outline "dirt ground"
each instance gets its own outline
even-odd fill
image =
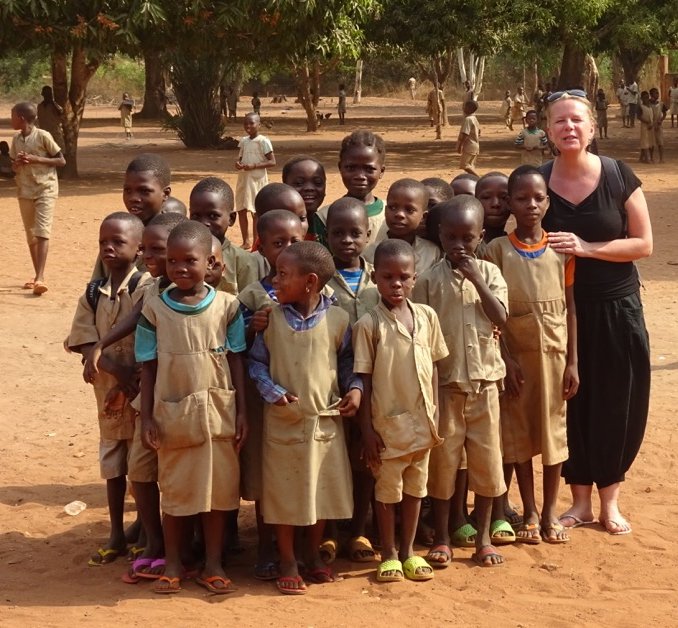
[[[341,583],[312,586],[304,598],[279,596],[273,584],[252,579],[254,537],[251,504],[242,506],[241,534],[245,552],[233,558],[226,569],[239,589],[234,595],[213,598],[192,582],[185,582],[183,592],[170,598],[154,595],[146,584],[126,585],[119,579],[127,566],[124,559],[100,568],[87,567],[87,558],[107,537],[104,483],[98,477],[97,425],[92,390],[82,382],[79,360],[62,349],[78,297],[87,282],[97,250],[97,225],[106,214],[123,208],[120,188],[126,163],[142,150],[161,153],[171,165],[173,194],[187,202],[190,189],[202,176],[219,175],[235,186],[234,151],[188,151],[172,134],[138,121],[133,141],[125,141],[113,109],[89,108],[82,128],[79,157],[81,179],[62,184],[47,271],[50,292],[38,299],[20,288],[32,276],[12,181],[0,181],[5,246],[0,252],[0,354],[6,370],[0,404],[0,461],[0,626],[37,626],[204,625],[214,622],[246,626],[356,626],[412,622],[419,625],[596,626],[678,625],[675,610],[678,564],[676,452],[678,392],[678,313],[676,290],[678,254],[671,242],[678,233],[675,194],[678,184],[678,129],[665,128],[667,163],[661,166],[637,164],[638,130],[622,129],[616,109],[611,117],[610,139],[601,142],[601,152],[629,161],[643,182],[654,226],[655,253],[639,264],[644,284],[643,296],[652,345],[653,388],[649,423],[644,445],[623,489],[622,506],[634,529],[632,536],[611,537],[598,525],[572,531],[572,542],[563,546],[509,546],[504,567],[487,569],[472,566],[470,550],[455,550],[454,564],[429,583],[376,584],[373,565],[356,565],[340,558],[335,566],[344,579]],[[299,109],[264,103],[264,115],[274,126],[263,130],[272,140],[279,165],[269,174],[272,181],[280,180],[280,167],[292,154],[309,153],[323,160],[328,173],[328,201],[343,193],[336,165],[342,135],[364,125],[382,134],[387,142],[386,173],[376,192],[383,198],[390,183],[403,176],[450,178],[458,173],[454,147],[460,116],[455,114],[443,141],[434,141],[423,112],[424,102],[365,98],[361,106],[349,107],[346,127],[339,127],[334,114],[318,134],[307,135]],[[480,119],[483,130],[479,169],[509,171],[520,162],[512,146],[513,135],[500,124],[499,103],[481,103]],[[63,506],[76,498],[87,503],[87,510],[74,518],[64,513]],[[12,138],[8,119],[4,120],[3,140]],[[565,509],[568,492],[563,485],[560,502]],[[243,134],[239,125],[231,129],[234,136]],[[131,501],[126,518],[134,520]],[[239,233],[228,234],[239,245]],[[337,105],[328,100],[325,112]],[[511,501],[520,503],[514,488]]]

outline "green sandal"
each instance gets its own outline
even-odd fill
[[[395,559],[387,560],[379,564],[376,578],[378,582],[399,582],[405,579],[404,578],[403,565],[400,560]],[[396,572],[392,575],[386,575],[388,572]]]
[[[451,543],[457,547],[471,548],[475,547],[475,540],[477,533],[477,531],[473,525],[468,522],[454,531],[451,537]]]
[[[414,555],[405,560],[403,564],[403,569],[405,577],[410,580],[417,581],[424,581],[433,579],[434,575],[432,567],[428,564],[424,558],[418,555]],[[419,569],[429,569],[428,573],[423,573],[416,571]]]
[[[515,543],[516,539],[515,532],[510,524],[504,520],[496,520],[491,523],[490,530],[491,540],[494,545],[503,545]]]

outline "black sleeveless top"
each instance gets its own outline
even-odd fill
[[[607,180],[605,170],[601,168],[601,178],[595,190],[577,206],[563,198],[549,188],[550,206],[543,220],[543,226],[546,231],[561,231],[572,232],[587,242],[600,242],[627,237],[625,213],[615,200]],[[575,257],[575,281],[574,288],[576,300],[604,300],[621,298],[637,292],[639,285],[639,275],[633,262],[612,262],[595,259]],[[624,186],[623,198],[625,202],[641,183],[631,169],[621,161],[617,161]]]

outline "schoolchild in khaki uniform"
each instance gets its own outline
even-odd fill
[[[508,236],[496,239],[487,248],[487,259],[499,267],[507,283],[510,313],[501,337],[504,360],[506,364],[506,391],[501,400],[501,418],[504,462],[514,463],[523,503],[524,522],[517,530],[517,537],[524,542],[536,544],[543,539],[550,543],[563,543],[570,540],[558,519],[556,505],[562,463],[568,458],[566,427],[566,400],[574,396],[578,388],[576,322],[573,288],[574,280],[574,258],[556,253],[548,245],[541,221],[548,208],[549,200],[543,176],[534,167],[522,166],[514,171],[509,178],[509,203],[517,224],[515,231]],[[543,466],[543,507],[540,516],[535,503],[532,458],[541,454]]]
[[[128,402],[137,395],[139,385],[134,356],[133,338],[126,338],[106,350],[100,358],[101,370],[92,381],[98,408],[100,436],[99,453],[101,477],[106,480],[111,533],[107,544],[90,559],[90,565],[106,564],[125,554],[127,545],[123,523],[124,501],[126,486],[128,448],[133,435],[136,412]],[[91,284],[80,298],[67,342],[68,349],[88,357],[95,343],[128,314],[143,293],[143,284],[151,279],[149,275],[139,273],[134,265],[140,252],[143,225],[140,220],[123,211],[106,216],[100,227],[99,236],[100,255],[110,274],[104,283]]]
[[[258,221],[266,212],[274,210],[286,210],[295,214],[299,219],[302,225],[302,234],[306,240],[309,227],[306,205],[300,193],[290,185],[275,182],[267,184],[260,190],[255,199],[255,210]],[[257,269],[257,276],[259,280],[264,279],[271,271],[268,263],[260,251],[258,239],[254,243],[252,255]]]
[[[409,299],[416,277],[413,249],[403,240],[393,239],[382,242],[376,250],[374,276],[381,298],[380,303],[357,322],[354,328],[354,371],[363,375],[364,396],[359,413],[366,459],[376,478],[376,511],[382,547],[382,562],[377,569],[377,580],[381,582],[401,581],[406,577],[412,580],[429,580],[434,576],[431,567],[422,557],[415,554],[413,546],[422,498],[427,494],[429,450],[442,442],[437,431],[437,376],[434,364],[449,355],[436,313],[426,305],[412,303]],[[398,551],[395,538],[395,511],[400,502],[400,542]]]
[[[435,545],[449,546],[450,499],[455,492],[455,481],[464,450],[467,454],[469,487],[476,495],[476,517],[478,525],[473,559],[484,567],[503,562],[503,558],[490,542],[490,523],[492,499],[505,493],[501,454],[498,385],[506,374],[492,326],[503,326],[507,316],[507,298],[506,285],[498,268],[489,262],[476,260],[474,252],[483,236],[483,209],[479,201],[464,194],[445,203],[441,213],[440,236],[446,257],[419,278],[415,287],[414,300],[431,306],[439,314],[441,326],[451,356],[439,364],[439,434],[446,441],[431,452],[428,489],[433,502],[435,522]],[[436,559],[445,563],[447,558],[441,552]],[[464,522],[455,520],[452,527],[457,528]]]
[[[249,354],[249,372],[266,404],[264,414],[262,511],[265,522],[275,525],[280,559],[280,576],[277,580],[278,589],[285,594],[303,594],[306,590],[304,579],[300,576],[294,545],[295,527],[308,527],[305,540],[305,578],[315,582],[332,582],[337,578],[321,559],[319,548],[326,520],[350,518],[353,510],[350,469],[344,438],[343,417],[354,416],[360,403],[362,383],[353,373],[353,355],[348,315],[320,292],[335,271],[330,253],[321,244],[314,242],[298,242],[291,245],[277,257],[274,284],[278,303],[269,314],[267,330],[257,335]]]
[[[269,265],[269,274],[261,280],[247,286],[238,296],[241,311],[245,323],[247,343],[251,346],[256,334],[265,330],[268,325],[268,316],[277,302],[272,282],[276,272],[276,261],[281,252],[292,244],[303,240],[302,227],[298,217],[286,210],[271,210],[261,217],[258,222],[259,249]],[[248,437],[241,451],[240,459],[241,467],[241,497],[246,500],[255,502],[258,539],[257,561],[254,570],[255,578],[262,580],[273,580],[280,576],[273,540],[273,527],[265,524],[261,513],[262,477],[263,403],[253,380],[248,377],[246,383],[248,418]]]
[[[11,121],[13,129],[19,131],[13,138],[9,154],[15,175],[20,210],[35,273],[34,278],[23,285],[24,289],[31,289],[36,296],[44,294],[48,290],[44,280],[44,273],[54,212],[58,191],[57,167],[63,167],[66,163],[60,147],[48,132],[36,127],[37,110],[34,104],[29,102],[20,102],[11,109]]]
[[[330,205],[327,214],[327,244],[332,254],[336,270],[327,285],[332,291],[337,305],[348,313],[350,326],[379,303],[379,294],[372,278],[373,267],[363,256],[369,235],[369,222],[364,204],[357,199],[347,196],[339,199]],[[349,455],[351,464],[353,484],[354,510],[347,549],[349,557],[353,562],[372,562],[375,558],[375,552],[367,535],[367,526],[374,493],[374,479],[361,454],[362,442],[358,422],[350,422],[347,427]],[[328,537],[323,543],[325,551],[330,554],[336,553],[338,531],[335,524],[329,524],[327,532]]]
[[[372,263],[377,244],[387,238],[394,238],[404,240],[413,247],[415,258],[416,272],[420,274],[427,270],[443,257],[442,250],[432,242],[417,235],[418,230],[428,209],[428,190],[424,184],[413,179],[400,179],[392,184],[387,194],[385,213],[385,224],[386,230],[383,236],[368,246],[365,251],[365,258]]]
[[[247,286],[257,280],[257,270],[256,263],[250,252],[234,245],[226,236],[226,230],[234,224],[236,217],[233,192],[229,185],[224,181],[216,177],[208,177],[198,182],[191,192],[189,200],[189,214],[191,220],[196,220],[208,227],[213,235],[222,242],[222,254],[224,265],[221,282],[218,288],[235,296]]]
[[[171,190],[170,183],[171,173],[167,162],[157,154],[149,153],[142,153],[136,157],[128,164],[124,178],[122,194],[123,203],[128,212],[140,218],[145,227],[153,218],[165,211],[165,203],[170,197]],[[91,276],[91,280],[106,277],[106,270],[98,257]],[[142,271],[146,270],[141,259],[137,263],[137,268]]]
[[[370,235],[367,242],[377,242],[382,233],[381,228],[384,223],[384,201],[374,195],[374,190],[385,173],[385,144],[382,137],[366,129],[359,129],[343,138],[339,153],[339,171],[343,184],[346,188],[346,197],[354,198],[364,203],[368,217]],[[326,222],[329,205],[325,205],[318,210],[314,218],[313,232],[317,241],[327,246]]]
[[[183,530],[187,516],[200,514],[203,526],[206,560],[198,583],[217,595],[233,591],[230,580],[226,578],[221,563],[226,511],[239,507],[239,473],[238,452],[246,436],[247,427],[242,353],[246,349],[244,327],[237,299],[204,283],[207,270],[213,264],[211,232],[195,221],[185,221],[173,229],[167,241],[167,274],[173,284],[163,294],[145,302],[135,338],[136,358],[142,364],[141,393],[142,443],[158,451],[158,476],[162,501],[166,562],[165,570],[154,589],[158,593],[173,593],[181,591]]]

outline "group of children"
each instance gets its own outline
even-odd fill
[[[100,225],[98,268],[79,302],[66,347],[82,355],[85,380],[94,384],[99,416],[101,475],[107,482],[111,527],[109,542],[90,559],[93,566],[111,562],[133,541],[134,559],[123,581],[155,580],[156,593],[177,593],[188,576],[216,595],[234,590],[223,569],[223,551],[236,543],[239,499],[255,501],[258,542],[255,578],[275,581],[281,594],[305,594],[308,584],[338,580],[330,565],[345,534],[349,559],[366,563],[378,558],[370,537],[381,545],[377,581],[431,580],[434,569],[450,565],[453,545],[475,548],[473,561],[487,567],[504,562],[497,545],[517,541],[563,543],[569,539],[555,512],[560,466],[566,457],[565,402],[578,388],[571,262],[548,247],[540,222],[549,205],[545,181],[534,166],[522,165],[511,174],[461,175],[453,181],[401,179],[391,185],[383,201],[374,195],[385,169],[385,142],[371,131],[359,130],[343,138],[338,167],[347,194],[325,206],[325,168],[315,157],[297,156],[283,165],[282,182],[263,185],[253,197],[257,229],[254,253],[233,245],[226,234],[240,209],[228,184],[215,176],[199,181],[190,194],[187,217],[168,205],[171,189],[169,167],[158,155],[141,154],[128,165],[122,190],[126,212],[111,213]],[[141,526],[137,539],[122,528],[126,480],[130,480]],[[523,499],[524,517],[510,512],[516,530],[507,521],[507,486],[515,469]],[[540,453],[544,463],[544,500],[541,510],[535,505],[532,458]],[[432,546],[425,559],[414,551],[416,531]],[[259,118],[251,114],[244,123],[250,140]],[[467,490],[475,492],[475,512],[466,513]],[[512,212],[517,228],[508,235],[503,230]],[[378,536],[370,533],[370,509],[377,519]],[[432,512],[420,512],[426,496]]]

